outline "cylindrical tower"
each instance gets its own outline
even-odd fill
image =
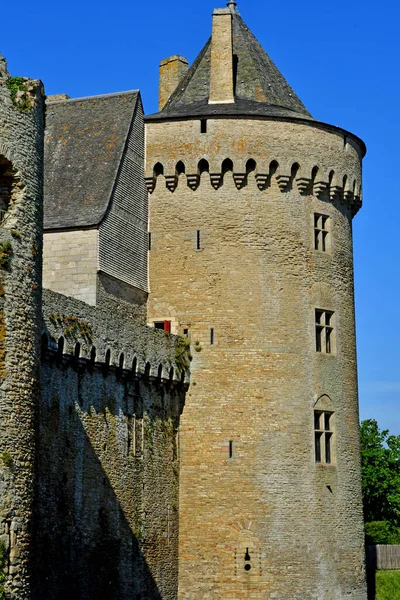
[[[0,576],[7,598],[23,600],[31,597],[30,561],[32,508],[34,489],[35,461],[35,420],[39,390],[41,298],[42,199],[43,129],[43,90],[41,82],[19,77],[10,77],[4,60],[0,55],[0,424]]]
[[[180,529],[179,599],[189,599],[366,600],[360,473],[353,278],[352,219],[361,202],[361,160],[366,151],[362,141],[347,131],[315,121],[246,27],[233,2],[227,8],[214,11],[212,37],[161,112],[147,118],[147,181],[150,193],[150,323],[171,322],[172,332],[190,336],[192,352],[191,382],[181,422]]]

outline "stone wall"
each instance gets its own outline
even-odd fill
[[[49,291],[44,292],[45,333],[41,377],[42,396],[39,413],[38,473],[34,548],[36,583],[34,598],[50,600],[73,598],[87,600],[175,599],[177,595],[178,495],[179,456],[178,451],[178,429],[185,393],[177,363],[177,338],[132,322],[129,318],[119,317]],[[64,352],[61,348],[59,339],[64,340]]]
[[[54,291],[71,296],[92,305],[96,305],[96,293],[98,262],[98,229],[92,229],[44,233],[43,264],[43,286]]]
[[[147,170],[150,195],[150,228],[151,232],[149,321],[174,315],[178,333],[187,331],[195,351],[191,371],[191,385],[181,422],[180,537],[179,598],[187,600],[228,598],[234,600],[277,598],[284,600],[366,600],[362,519],[353,290],[352,215],[360,205],[361,149],[352,135],[318,124],[250,119],[209,119],[207,133],[201,134],[199,119],[147,123]],[[331,464],[316,463],[314,440],[314,410],[323,409],[334,414]],[[316,351],[316,308],[333,312],[334,342],[330,353]],[[325,252],[314,248],[314,214],[321,214],[330,218],[331,247]]]
[[[35,433],[39,394],[40,341],[38,325],[40,321],[42,233],[43,141],[44,114],[43,105],[43,88],[40,81],[11,77],[7,71],[4,59],[0,55],[0,188],[8,188],[9,196],[1,208],[6,210],[0,226],[0,482],[0,539],[2,546],[1,575],[5,574],[4,589],[5,597],[11,600],[31,600],[31,537],[34,479],[36,462]]]
[[[148,293],[143,291],[124,282],[99,271],[97,275],[97,282],[96,305],[112,314],[115,313],[129,315],[135,322],[146,323],[147,313],[147,305]]]

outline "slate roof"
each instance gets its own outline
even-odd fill
[[[311,115],[284,78],[247,26],[235,8],[234,3],[230,3],[232,18],[233,47],[235,78],[234,88],[235,104],[208,105],[210,82],[211,38],[210,38],[173,94],[161,112],[148,116],[147,119],[218,114],[228,114],[277,116],[297,116],[303,118],[312,119]]]
[[[136,90],[126,92],[47,103],[45,142],[44,223],[44,230],[95,226],[100,223],[108,208],[133,118],[134,112],[140,93]]]

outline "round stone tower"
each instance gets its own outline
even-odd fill
[[[360,473],[353,279],[352,220],[361,203],[361,161],[366,149],[362,141],[347,131],[314,120],[249,30],[231,0],[227,8],[214,10],[211,38],[189,70],[185,58],[176,56],[161,63],[160,112],[147,117],[147,182],[150,193],[150,283],[149,322],[158,327],[170,321],[171,332],[189,336],[192,350],[191,382],[181,422],[180,441],[180,504],[179,599],[266,600],[366,600]]]
[[[15,600],[25,600],[31,597],[30,563],[32,510],[34,490],[35,460],[35,418],[38,405],[40,366],[41,278],[43,146],[43,90],[41,82],[19,77],[10,77],[4,59],[0,55],[0,424],[0,576],[6,597]]]

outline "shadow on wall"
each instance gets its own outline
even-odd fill
[[[377,550],[375,545],[370,545],[366,547],[366,556],[367,576],[367,580],[368,600],[375,600],[376,596],[376,581],[377,559]]]
[[[178,495],[177,428],[184,400],[184,388],[172,382],[165,384],[132,376],[126,377],[117,369],[106,372],[103,365],[88,369],[86,361],[65,356],[61,359],[48,354],[42,364],[42,397],[39,416],[38,471],[34,523],[34,600],[173,600],[177,595]]]

